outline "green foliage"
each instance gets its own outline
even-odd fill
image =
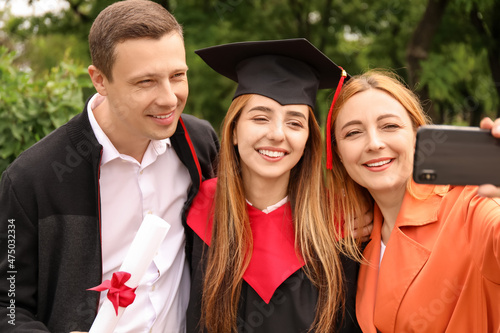
[[[7,51],[6,47],[0,47],[0,173],[4,170],[20,153],[80,112],[84,103],[82,89],[91,87],[91,82],[83,68],[75,65],[68,61],[61,62],[58,66],[54,67],[40,79],[33,78],[33,72],[20,70],[13,63],[15,59],[15,53]]]
[[[174,14],[184,26],[191,92],[186,111],[209,120],[217,128],[230,102],[235,84],[217,74],[209,68],[193,53],[195,49],[218,44],[238,41],[300,37],[307,38],[338,64],[345,68],[352,76],[373,68],[387,68],[395,71],[408,82],[406,51],[409,41],[427,6],[429,0],[412,0],[410,5],[404,1],[384,0],[369,3],[363,0],[340,1],[322,0],[299,1],[295,0],[271,0],[267,1],[249,0],[186,0],[173,5]],[[450,2],[442,22],[434,38],[431,51],[422,62],[421,81],[413,88],[417,90],[428,84],[431,101],[442,115],[442,121],[453,123],[465,120],[473,124],[480,114],[494,116],[494,110],[498,108],[498,99],[487,63],[487,48],[490,41],[480,38],[470,19],[470,11],[476,7],[487,19],[492,11],[494,0],[456,0],[461,3]],[[333,91],[323,91],[318,94],[317,105],[320,123],[324,122]]]
[[[381,0],[377,1],[355,0],[346,1],[314,0],[155,0],[171,11],[184,28],[187,61],[189,68],[190,95],[184,112],[209,120],[217,131],[230,103],[236,84],[217,74],[195,55],[194,50],[205,47],[230,42],[301,37],[305,37],[353,76],[372,68],[387,68],[395,71],[408,81],[406,52],[409,41],[430,0]],[[500,115],[500,79],[496,79],[490,67],[489,61],[500,43],[500,2],[496,0],[455,0],[449,2],[443,18],[433,39],[430,51],[421,62],[420,82],[413,88],[418,90],[426,85],[429,89],[429,97],[441,117],[435,122],[476,124],[479,117],[486,115],[496,118],[495,111]],[[117,0],[67,0],[70,9],[57,13],[48,13],[40,17],[10,18],[4,22],[3,29],[9,41],[3,41],[0,33],[0,45],[11,45],[12,49],[21,50],[13,68],[30,68],[34,73],[20,73],[31,86],[39,79],[45,81],[47,76],[55,75],[47,69],[60,65],[65,55],[73,60],[73,66],[86,68],[90,62],[87,39],[91,24],[100,11]],[[334,91],[326,90],[318,93],[317,108],[320,124],[324,121]],[[25,93],[12,90],[12,94],[21,96]],[[28,146],[26,137],[19,145]],[[86,78],[84,84],[91,84]],[[46,98],[40,93],[41,100]],[[80,94],[75,100],[82,99]]]
[[[86,43],[81,43],[75,35],[66,36],[62,34],[50,34],[48,35],[37,35],[33,36],[26,41],[23,56],[17,60],[17,64],[27,64],[35,74],[39,76],[45,74],[49,69],[57,66],[64,59],[60,58],[63,56],[68,59],[72,59],[75,64],[84,67],[88,67],[84,65],[90,63],[90,57],[88,53],[88,47]]]
[[[433,53],[423,65],[423,73],[420,83],[429,85],[432,99],[440,102],[437,107],[443,115],[445,123],[459,123],[465,120],[468,125],[475,110],[481,110],[483,116],[496,117],[492,111],[497,100],[493,84],[488,75],[487,56],[485,50],[474,51],[471,44],[459,43],[455,44],[443,44],[437,52]],[[475,53],[474,57],[470,56]]]

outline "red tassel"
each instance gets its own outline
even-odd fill
[[[331,125],[331,120],[333,108],[340,92],[343,86],[344,81],[347,76],[346,71],[341,67],[339,67],[342,71],[341,77],[332,101],[332,103],[328,113],[327,121],[326,126],[326,145],[327,155],[326,166],[328,170],[332,170],[333,166],[332,140]]]

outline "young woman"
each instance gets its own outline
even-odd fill
[[[417,127],[426,123],[427,119],[416,96],[394,77],[374,71],[353,78],[342,88],[331,114],[331,133],[333,150],[332,171],[328,173],[329,191],[338,199],[337,212],[345,217],[348,224],[359,207],[361,198],[368,194],[374,201],[374,227],[371,238],[363,253],[367,263],[360,266],[356,304],[358,322],[364,332],[498,332],[500,325],[500,218],[500,200],[477,196],[477,186],[440,186],[418,185],[411,180]],[[499,189],[482,188],[485,194],[489,189],[493,195]],[[483,126],[492,128],[492,121],[486,121]],[[497,130],[494,135],[500,137]]]
[[[313,113],[317,88],[334,88],[339,81],[341,70],[311,44],[303,39],[236,43],[196,51],[214,70],[238,82],[236,94],[223,123],[218,178],[204,182],[190,210],[187,223],[195,231],[192,264],[192,283],[191,298],[188,310],[188,332],[330,332],[337,331],[354,332],[358,331],[354,310],[354,292],[357,269],[355,263],[340,257],[336,228],[325,220],[325,200],[321,164],[322,154],[321,133]]]

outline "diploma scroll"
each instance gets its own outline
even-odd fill
[[[136,288],[156,254],[170,227],[166,221],[152,214],[147,214],[144,219],[136,235],[120,268],[120,272],[126,272],[131,274],[130,278],[124,283],[127,287]],[[124,311],[126,307],[118,306],[118,313],[116,313],[113,303],[106,297],[94,321],[89,333],[112,333]]]

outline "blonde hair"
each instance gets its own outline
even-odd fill
[[[420,126],[431,122],[422,107],[416,94],[406,87],[395,73],[379,70],[372,70],[358,76],[351,78],[342,89],[332,111],[331,123],[332,135],[332,150],[336,150],[336,144],[334,132],[336,119],[345,104],[350,98],[359,93],[371,89],[376,89],[384,92],[388,94],[400,103],[406,110],[411,120],[414,131]],[[334,200],[330,200],[330,210],[337,221],[344,219],[346,225],[351,227],[346,228],[347,236],[343,240],[347,247],[347,253],[358,259],[361,257],[359,251],[351,251],[357,247],[353,246],[356,242],[349,231],[357,225],[360,226],[360,219],[355,222],[355,217],[360,217],[364,215],[363,207],[370,207],[373,201],[371,196],[367,190],[359,185],[350,177],[341,161],[339,156],[333,151],[333,166],[332,170],[327,172],[327,184],[329,195]],[[407,188],[411,191],[411,181],[408,181]]]
[[[211,243],[208,252],[202,299],[202,323],[209,332],[236,332],[237,315],[243,275],[248,266],[253,245],[252,234],[247,213],[244,188],[240,171],[238,151],[233,144],[233,132],[242,110],[253,95],[243,95],[234,99],[227,113],[222,126],[218,182],[214,202],[214,218]],[[325,219],[326,199],[324,195],[324,183],[322,169],[322,147],[320,130],[311,108],[309,108],[309,135],[302,158],[291,171],[288,193],[294,219],[296,249],[306,263],[304,270],[311,281],[318,289],[318,300],[315,320],[311,328],[318,332],[332,332],[338,313],[342,308],[343,301],[342,270],[335,238],[331,233]]]

